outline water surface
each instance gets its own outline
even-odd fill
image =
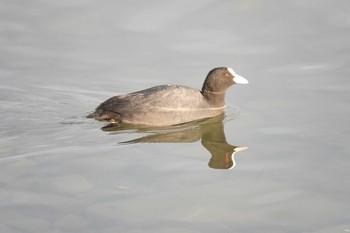
[[[132,1],[125,2],[84,0],[49,2],[35,1],[3,1],[0,8],[0,116],[0,231],[5,233],[20,232],[209,232],[314,232],[321,233],[350,231],[349,208],[349,100],[350,5],[348,1],[254,1],[180,0],[173,3]],[[171,83],[200,88],[207,72],[217,66],[229,66],[250,81],[250,85],[237,85],[231,88],[226,96],[228,107],[225,120],[213,123],[219,131],[196,124],[180,130],[160,131],[102,131],[104,124],[84,117],[100,103],[111,96],[147,88],[154,85]],[[246,150],[234,153],[235,166],[228,166],[231,156],[219,158],[218,166],[210,166],[216,152],[234,146],[247,146]],[[203,143],[203,132],[209,132],[210,145]],[[219,138],[220,146],[213,142]]]

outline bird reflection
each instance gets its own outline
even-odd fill
[[[222,114],[219,116],[199,121],[173,126],[159,128],[134,126],[135,125],[117,124],[110,124],[102,128],[103,131],[114,132],[118,132],[128,130],[136,130],[136,132],[145,133],[151,133],[153,134],[137,138],[129,141],[121,142],[122,144],[143,143],[184,143],[195,142],[201,139],[202,144],[211,154],[211,158],[208,164],[210,168],[219,169],[231,169],[235,167],[236,163],[234,157],[235,153],[246,149],[249,147],[241,146],[234,146],[227,143],[225,135],[223,121],[226,115]]]

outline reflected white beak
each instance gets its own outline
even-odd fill
[[[233,81],[237,84],[247,84],[249,83],[248,80],[241,76],[236,74],[234,70],[231,68],[227,68],[227,69],[232,75],[233,77],[234,75]]]
[[[248,149],[248,147],[244,146],[239,146],[235,147],[234,151],[237,152],[242,151]]]

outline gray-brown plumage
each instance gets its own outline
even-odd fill
[[[248,84],[248,81],[234,72],[231,68],[221,67],[213,69],[209,72],[205,80],[201,91],[181,85],[162,85],[136,92],[124,95],[115,96],[100,104],[92,114],[88,115],[89,118],[94,118],[101,121],[105,120],[118,123],[125,123],[143,125],[165,126],[179,124],[205,118],[216,116],[224,112],[225,104],[225,95],[228,88],[236,83]]]

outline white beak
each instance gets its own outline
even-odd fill
[[[233,81],[237,84],[248,84],[248,80],[241,76],[237,75],[235,77],[234,75]]]
[[[236,74],[234,70],[231,68],[227,68],[230,73],[234,76],[233,81],[237,84],[247,84],[249,83],[248,80],[241,76]]]

